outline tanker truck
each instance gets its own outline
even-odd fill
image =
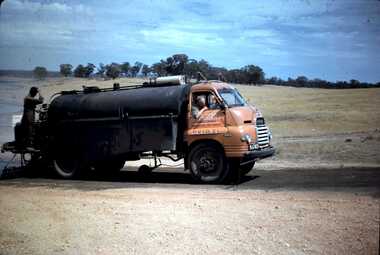
[[[184,159],[184,167],[198,183],[220,183],[237,174],[242,175],[246,174],[253,168],[256,161],[273,155],[276,151],[271,143],[271,134],[261,113],[253,106],[248,103],[232,85],[218,81],[201,81],[195,84],[186,83],[182,76],[160,78],[141,85],[100,89],[96,87],[88,87],[83,90],[63,91],[54,96],[48,105],[44,105],[40,111],[34,134],[35,150],[26,152],[20,141],[24,140],[15,127],[15,141],[3,145],[1,150],[32,154],[31,159],[46,162],[59,177],[69,179],[89,170],[112,172],[121,170],[127,161],[133,161],[147,157],[154,158],[154,167],[141,166],[141,170],[151,170],[159,166],[157,159],[165,157],[175,161]],[[200,116],[195,116],[193,112],[198,98],[202,98],[206,105],[205,109]]]

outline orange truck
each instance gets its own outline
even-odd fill
[[[256,161],[274,155],[275,150],[271,143],[271,134],[260,112],[248,103],[232,85],[218,81],[202,81],[195,84],[187,84],[182,76],[160,77],[142,85],[124,87],[116,86],[112,89],[100,89],[96,87],[88,87],[81,91],[63,91],[54,96],[49,105],[45,105],[39,112],[39,119],[35,124],[34,148],[29,152],[22,143],[25,139],[16,124],[15,133],[16,140],[3,145],[2,150],[32,154],[31,158],[47,163],[61,178],[72,178],[85,170],[106,171],[118,171],[122,169],[126,161],[138,160],[147,157],[154,158],[154,167],[140,166],[142,172],[150,171],[160,166],[160,156],[176,161],[184,159],[184,167],[196,181],[204,183],[221,183],[234,176],[247,174],[253,167]]]
[[[249,104],[240,94],[238,90],[229,84],[217,81],[206,81],[192,86],[191,88],[188,112],[188,124],[185,134],[185,140],[189,147],[189,152],[186,156],[187,167],[192,175],[195,179],[204,182],[219,182],[232,175],[237,174],[245,175],[254,167],[255,161],[274,155],[275,150],[271,143],[272,135],[261,114],[257,109]],[[191,110],[194,106],[198,97],[206,98],[206,110],[198,117],[191,115]]]

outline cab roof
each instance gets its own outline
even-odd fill
[[[219,81],[202,81],[204,82],[200,82],[192,86],[192,90],[194,91],[203,90],[208,90],[215,89],[217,90],[225,88],[232,89],[234,89],[235,88],[231,85],[227,83]]]

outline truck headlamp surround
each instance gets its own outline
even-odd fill
[[[247,142],[249,145],[252,141],[252,139],[250,135],[249,134],[245,134],[241,137],[241,141],[243,142]]]

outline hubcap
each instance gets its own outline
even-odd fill
[[[215,171],[215,170],[217,163],[214,157],[213,157],[207,153],[206,153],[200,158],[199,163],[199,165],[200,171],[205,172],[210,172]]]

